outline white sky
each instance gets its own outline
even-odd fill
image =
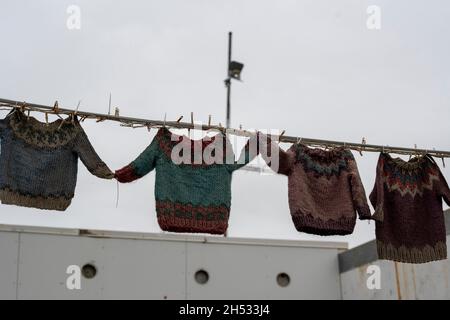
[[[241,124],[247,128],[284,129],[288,135],[360,142],[366,136],[368,143],[442,149],[450,149],[448,120],[450,115],[450,55],[449,32],[450,4],[443,0],[424,1],[288,0],[278,2],[265,0],[191,1],[174,0],[162,1],[86,1],[17,0],[0,2],[0,97],[49,104],[59,99],[60,106],[74,106],[82,99],[82,110],[107,113],[109,92],[113,93],[113,105],[120,107],[122,115],[156,119],[163,118],[165,111],[171,121],[194,112],[195,119],[205,121],[211,113],[215,122],[225,122],[225,89],[223,83],[226,68],[227,32],[234,31],[234,59],[245,63],[243,82],[233,84],[232,122],[235,127]],[[154,205],[154,173],[133,184],[120,186],[120,204],[116,210],[116,183],[95,178],[81,164],[75,198],[72,205],[65,213],[49,212],[10,206],[1,206],[0,223],[153,232],[159,232]],[[247,172],[237,172],[233,181],[233,197],[229,232],[230,236],[268,238],[341,240],[356,245],[374,238],[374,225],[359,222],[352,236],[320,238],[296,232],[290,218],[287,197],[287,178],[280,176],[263,176]],[[120,127],[117,123],[96,123],[92,121],[83,125],[93,145],[112,170],[126,165],[148,145],[154,135],[143,129],[135,130]],[[377,154],[355,154],[367,193],[371,191],[374,183]],[[382,15],[381,30],[368,30],[366,8],[374,4],[380,6]],[[72,3],[81,7],[81,30],[67,30],[67,7]],[[449,179],[449,167],[442,172]]]

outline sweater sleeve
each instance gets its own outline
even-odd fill
[[[295,149],[295,144],[287,151],[285,151],[279,147],[277,143],[273,142],[270,138],[265,135],[261,135],[260,144],[260,152],[262,157],[270,168],[277,173],[285,175],[289,175],[295,163],[296,154]]]
[[[447,182],[445,178],[442,173],[441,171],[440,174],[440,178],[441,194],[444,200],[449,207],[450,205],[450,190]]]
[[[384,207],[383,200],[384,196],[383,189],[383,184],[382,177],[383,171],[382,158],[381,160],[382,155],[381,154],[377,166],[376,173],[376,177],[374,187],[370,195],[369,194],[369,199],[375,211],[374,215],[371,217],[375,220],[381,222],[384,220],[383,205]]]
[[[155,137],[150,145],[132,162],[128,165],[120,169],[115,172],[115,177],[119,182],[123,183],[127,183],[132,182],[143,177],[154,169],[158,158],[159,150],[157,137]]]
[[[356,162],[353,156],[350,151],[348,151],[351,156],[349,162],[350,176],[350,180],[352,195],[353,203],[355,208],[358,213],[360,220],[369,220],[372,218],[370,210],[367,199],[365,190],[361,180]]]
[[[77,135],[75,139],[74,148],[74,152],[76,152],[83,163],[91,174],[103,179],[114,179],[114,174],[108,167],[100,158],[94,149],[89,140],[84,130],[80,127],[81,129]]]

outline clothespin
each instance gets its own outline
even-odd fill
[[[20,107],[20,111],[23,112],[24,112],[26,106],[26,102],[24,101],[22,105]]]
[[[180,123],[180,122],[183,118],[183,116],[180,116],[176,122],[179,123]]]
[[[151,125],[149,124],[147,124],[147,128],[148,132],[151,132]]]
[[[119,117],[120,115],[120,110],[117,106],[115,109],[115,117]]]
[[[76,116],[78,114],[79,108],[81,104],[81,100],[80,99],[77,105],[76,109],[74,113]]]
[[[445,158],[443,155],[442,157],[441,160],[442,158],[443,168],[445,168],[446,167],[445,162]]]
[[[191,125],[194,126],[194,115],[192,111],[191,114]],[[191,129],[188,129],[188,131],[189,139],[191,137],[190,134],[191,130],[190,132]]]
[[[163,127],[165,128],[166,127],[166,123],[167,113],[165,113],[164,116]]]
[[[285,130],[283,130],[278,139],[278,144],[282,143],[281,142],[281,140],[285,133]]]
[[[298,137],[296,144],[297,144],[297,145],[301,143],[303,139],[302,137]]]
[[[211,127],[211,123],[212,117],[210,114],[208,117],[208,127]]]
[[[53,112],[56,114],[60,113],[59,112],[59,106],[58,101],[55,101],[53,108]]]
[[[359,152],[362,157],[363,155],[363,150],[365,150],[365,147],[364,146],[360,148]],[[365,145],[366,145],[366,140],[364,136],[362,139],[362,143],[360,144]]]
[[[61,123],[58,127],[58,130],[60,130],[64,124],[66,120],[64,119],[62,119]]]
[[[28,110],[27,113],[27,120],[29,120],[30,116],[30,114],[31,110]]]
[[[45,115],[45,119],[47,127],[49,125],[48,120],[48,114],[46,111]]]
[[[112,95],[110,92],[109,98],[108,113],[109,116],[111,113],[112,96]]]

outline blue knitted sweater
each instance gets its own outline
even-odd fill
[[[91,173],[101,178],[111,179],[115,176],[96,153],[76,118],[72,121],[58,120],[48,124],[40,122],[32,117],[28,117],[20,111],[16,110],[0,121],[1,150],[0,155],[0,199],[3,204],[8,204],[52,210],[64,210],[69,206],[74,195],[77,177],[78,158],[80,158]]]

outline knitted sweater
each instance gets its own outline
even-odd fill
[[[430,156],[414,158],[407,162],[399,158],[393,158],[388,154],[382,153],[379,158],[375,186],[370,196],[370,200],[376,209],[375,213],[377,246],[379,258],[408,263],[424,263],[447,258],[445,221],[444,217],[442,199],[450,206],[450,190],[438,166]]]
[[[88,138],[77,120],[63,122],[59,120],[48,124],[40,122],[32,117],[27,118],[21,111],[17,110],[0,121],[1,152],[0,157],[0,199],[3,204],[17,205],[42,209],[63,211],[69,206],[73,197],[76,184],[78,159],[79,157],[91,173],[101,178],[113,179],[113,174],[100,159],[89,142]]]
[[[155,196],[158,222],[162,230],[176,232],[223,234],[227,231],[231,201],[231,187],[232,173],[248,163],[256,156],[258,150],[252,150],[250,139],[242,153],[239,161],[235,161],[232,147],[228,139],[221,133],[210,139],[193,141],[184,136],[178,136],[172,133],[166,128],[161,128],[151,143],[139,157],[130,164],[116,172],[116,177],[119,182],[131,182],[144,176],[156,168]],[[183,161],[177,160],[178,155],[183,155]]]
[[[327,151],[320,149],[314,149],[302,144],[294,144],[287,152],[279,149],[279,165],[278,172],[288,176],[289,204],[294,225],[298,231],[325,236],[332,235],[347,235],[353,232],[356,221],[356,210],[359,214],[360,219],[370,219],[371,215],[363,185],[360,178],[355,160],[350,150],[338,148]],[[262,157],[271,156],[270,150],[261,150]]]

